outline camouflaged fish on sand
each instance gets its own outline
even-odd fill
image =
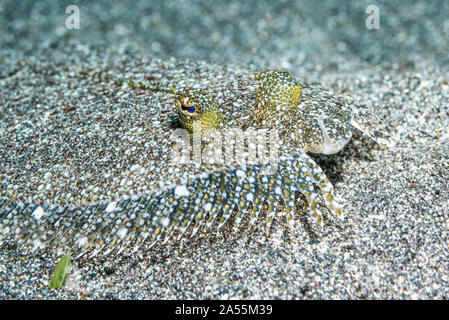
[[[232,83],[226,81],[226,74],[215,81],[213,87],[189,88],[185,82],[172,79],[159,86],[162,82],[130,80],[124,81],[93,80],[92,74],[84,71],[82,85],[89,87],[92,82],[109,90],[126,90],[160,100],[160,107],[137,104],[144,113],[132,118],[139,117],[143,126],[128,128],[134,140],[123,137],[116,118],[104,116],[111,113],[99,104],[91,106],[77,106],[78,116],[85,121],[76,121],[63,113],[55,115],[56,129],[47,131],[45,122],[37,126],[43,130],[39,143],[34,143],[27,132],[9,131],[3,138],[2,163],[9,164],[26,155],[28,163],[17,164],[18,174],[2,169],[4,181],[0,194],[0,240],[71,249],[91,250],[105,254],[127,245],[138,250],[141,246],[180,237],[192,225],[191,236],[202,226],[221,228],[234,213],[234,224],[238,228],[242,218],[247,215],[251,226],[262,215],[266,220],[267,232],[278,209],[286,209],[288,221],[292,223],[295,198],[301,194],[306,197],[311,221],[323,224],[323,209],[343,218],[342,204],[338,202],[331,183],[320,168],[305,152],[332,154],[340,151],[351,138],[354,126],[375,139],[375,117],[361,112],[345,98],[330,93],[318,85],[301,84],[288,72],[267,71],[259,73],[239,74]],[[189,147],[196,133],[200,139],[204,159],[196,158],[189,149],[174,156],[177,146]],[[47,137],[56,139],[56,156],[47,157],[44,142]],[[43,114],[27,113],[18,118],[23,122],[39,122]],[[91,143],[75,140],[89,132],[97,132],[107,130],[106,140],[99,135],[90,135]],[[128,147],[117,156],[109,146],[120,148],[124,143]],[[236,155],[239,160],[223,161],[225,152]],[[88,180],[76,176],[96,168]],[[12,124],[3,116],[3,129]],[[216,141],[225,141],[223,148],[216,148]],[[85,117],[92,112],[97,113],[97,118]],[[120,115],[129,112],[121,106]],[[257,154],[258,145],[264,146]],[[187,130],[181,138],[182,128]]]

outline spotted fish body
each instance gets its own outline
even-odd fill
[[[287,114],[293,114],[297,110],[302,90],[301,86],[290,73],[286,72],[272,71],[264,71],[255,76],[255,80],[259,80],[259,87],[257,91],[256,104],[253,112],[256,119],[264,125],[271,127],[279,126],[283,122],[289,120]]]
[[[190,159],[185,163],[170,163],[165,153],[153,153],[149,161],[155,164],[152,170],[147,170],[148,174],[160,178],[155,182],[148,182],[149,187],[139,195],[118,197],[111,201],[78,203],[37,203],[6,197],[0,199],[0,242],[5,240],[71,248],[89,249],[106,254],[118,247],[131,246],[138,250],[141,246],[180,237],[192,226],[192,234],[196,233],[203,224],[210,228],[214,223],[221,227],[226,223],[231,215],[235,213],[235,226],[239,225],[243,216],[248,215],[251,226],[264,212],[268,231],[277,208],[282,204],[286,208],[288,221],[293,222],[294,202],[298,192],[306,197],[312,221],[323,224],[323,217],[318,205],[321,201],[330,211],[339,217],[343,216],[342,206],[335,198],[333,187],[321,169],[305,152],[325,152],[334,153],[341,149],[351,136],[351,121],[355,121],[353,115],[340,100],[313,88],[303,88],[289,73],[268,71],[258,74],[254,79],[257,88],[251,106],[235,110],[229,105],[219,106],[211,95],[202,90],[182,89],[175,91],[175,105],[181,125],[192,133],[195,121],[202,119],[201,124],[208,129],[208,139],[220,140],[228,128],[245,128],[245,134],[253,128],[275,129],[279,131],[280,142],[273,142],[271,138],[263,138],[277,148],[279,157],[276,161],[276,171],[266,170],[267,164],[251,160],[245,163],[215,163],[199,165]],[[171,146],[172,134],[169,120],[173,113],[168,111],[160,116],[165,125],[153,129],[153,143],[160,146]],[[252,153],[247,145],[243,153]],[[308,100],[308,95],[313,95],[313,99]],[[189,118],[189,113],[196,114]]]

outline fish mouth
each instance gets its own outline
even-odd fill
[[[323,148],[321,152],[323,154],[330,155],[335,154],[342,150],[347,143],[347,141],[343,142],[337,143],[325,143],[323,144]]]
[[[323,140],[322,148],[321,153],[323,154],[330,155],[335,154],[342,150],[351,138],[352,137],[352,133],[348,134],[350,135],[344,138],[346,139],[342,139],[339,141],[335,141],[331,139],[328,133],[327,129],[324,124],[322,117],[318,117],[318,125],[319,125],[322,132]]]

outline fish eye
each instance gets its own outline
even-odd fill
[[[195,113],[196,112],[196,108],[195,106],[185,107],[183,104],[181,107],[182,110],[187,112],[191,114]]]

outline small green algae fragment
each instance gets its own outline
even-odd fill
[[[63,287],[65,284],[71,269],[71,256],[69,255],[64,255],[59,261],[54,271],[51,279],[49,283],[49,288],[51,289],[55,289]]]

